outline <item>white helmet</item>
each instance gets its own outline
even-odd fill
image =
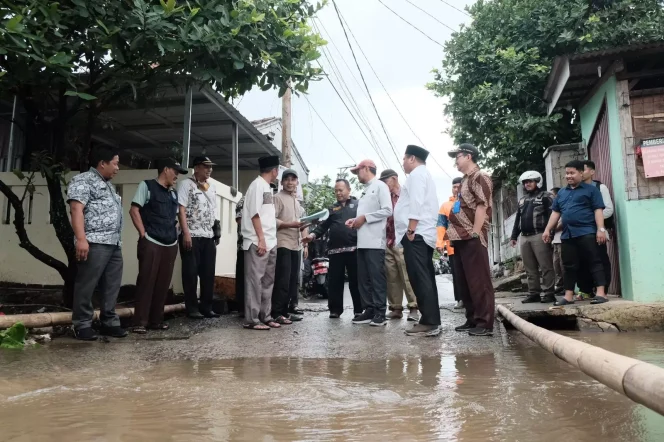
[[[527,180],[531,180],[536,182],[538,188],[542,188],[543,184],[543,181],[542,176],[539,172],[535,171],[526,171],[520,176],[519,180],[520,184]]]

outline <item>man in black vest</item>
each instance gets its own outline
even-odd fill
[[[185,174],[189,172],[173,159],[165,159],[157,161],[158,175],[157,179],[143,181],[139,185],[130,210],[131,219],[139,235],[137,250],[139,265],[139,273],[137,278],[135,298],[136,299],[132,330],[134,333],[145,334],[148,328],[164,330],[169,327],[163,322],[164,305],[171,281],[178,245],[176,222],[179,205],[174,187],[179,174]]]

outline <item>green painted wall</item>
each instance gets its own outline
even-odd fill
[[[616,89],[616,80],[613,76],[596,93],[580,111],[580,118],[583,140],[588,143],[603,103],[606,98],[609,123],[609,135],[611,155],[614,200],[618,237],[622,295],[627,299],[643,302],[664,301],[664,273],[661,266],[664,261],[664,249],[663,245],[664,227],[662,220],[664,213],[664,199],[655,199],[632,201],[627,200],[623,154],[618,111],[619,107]]]

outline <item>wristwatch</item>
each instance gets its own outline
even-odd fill
[[[600,228],[599,231],[603,233],[605,233],[607,231],[606,228]]]
[[[414,230],[410,229],[408,229],[407,232],[408,235],[412,235],[416,232]]]
[[[477,239],[479,238],[479,234],[476,232],[472,232],[471,236],[473,239]]]

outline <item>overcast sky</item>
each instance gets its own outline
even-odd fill
[[[390,95],[409,124],[431,154],[428,167],[436,182],[439,201],[445,201],[451,193],[451,177],[460,176],[445,153],[454,146],[445,132],[447,124],[442,111],[443,101],[425,88],[426,83],[433,80],[432,69],[440,66],[443,56],[442,48],[401,20],[377,0],[336,0],[341,13]],[[327,175],[336,176],[337,168],[354,164],[366,158],[375,160],[380,170],[384,168],[378,156],[351,116],[327,79],[309,84],[308,99],[350,155],[346,153],[317,116],[305,98],[293,96],[292,109],[292,138],[310,171],[309,180]],[[328,42],[326,49],[343,76],[344,81],[371,127],[390,168],[400,171],[402,184],[406,179],[399,166],[406,144],[421,144],[400,116],[353,40],[349,35],[372,97],[398,155],[398,160],[388,143],[364,89],[332,2],[318,16],[321,34]],[[470,18],[445,3],[463,10],[468,0],[409,0],[381,0],[387,5],[434,40],[442,43],[450,37],[452,31],[412,5],[417,5],[445,24],[455,29]],[[276,91],[263,92],[255,89],[234,103],[250,121],[272,116],[281,117],[281,102]],[[331,79],[351,109],[353,105],[343,93],[339,79],[331,73]],[[332,72],[329,60],[323,56],[319,60],[327,72]]]

